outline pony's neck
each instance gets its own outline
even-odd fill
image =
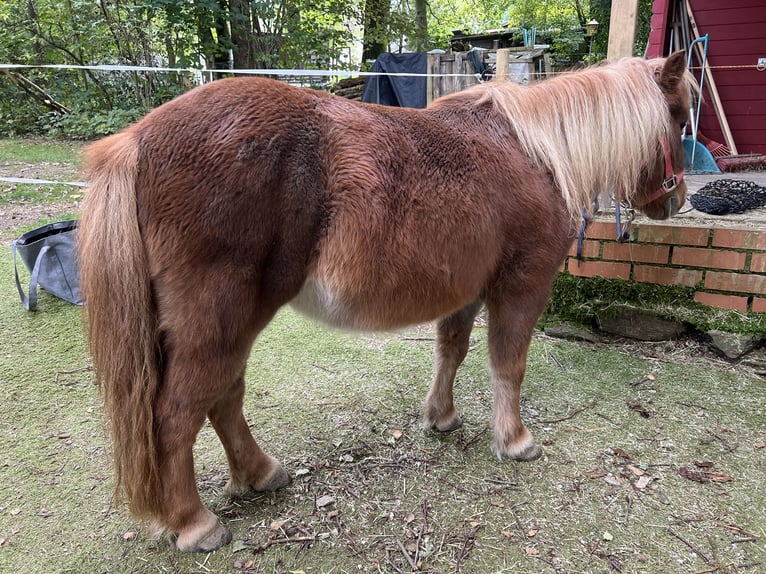
[[[523,150],[539,165],[551,173],[573,219],[579,219],[583,211],[590,212],[595,199],[604,193],[619,192],[628,200],[635,192],[647,165],[647,158],[656,158],[659,142],[670,120],[666,102],[650,68],[645,61],[637,58],[566,74],[527,87],[503,83],[486,84],[476,104],[489,100],[502,119],[510,123]]]

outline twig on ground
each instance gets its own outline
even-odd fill
[[[298,537],[276,538],[267,540],[265,543],[253,549],[253,553],[262,553],[272,546],[280,544],[301,543],[310,543],[316,541],[316,536],[302,536]]]
[[[712,430],[708,430],[709,433],[722,444],[728,453],[732,453],[736,451],[736,446],[731,445],[722,437],[713,431]]]
[[[569,414],[565,416],[559,418],[553,419],[543,419],[536,422],[543,424],[553,424],[561,422],[572,419],[577,415],[590,408],[594,407],[598,403],[595,399],[590,401],[586,404],[580,408],[576,409]]]
[[[691,550],[701,558],[706,564],[710,564],[710,559],[701,551],[673,530],[674,529],[669,528],[667,530],[669,534],[670,534],[679,540],[687,546]]]
[[[68,375],[80,373],[85,372],[90,372],[94,371],[94,366],[86,366],[77,369],[69,370],[59,370],[55,371],[55,377],[54,382],[58,383],[61,375]]]
[[[404,574],[402,570],[394,564],[392,560],[390,558],[388,549],[386,549],[386,554],[385,559],[388,564],[399,574]]]
[[[397,538],[396,543],[401,553],[405,558],[409,564],[413,571],[417,570],[417,564],[412,558],[407,550],[401,542]]]

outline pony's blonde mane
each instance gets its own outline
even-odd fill
[[[565,74],[528,86],[509,83],[491,83],[471,88],[481,94],[475,103],[480,104],[489,101],[510,122],[523,149],[538,164],[550,172],[562,194],[572,218],[581,218],[583,210],[590,212],[595,198],[611,191],[618,191],[628,200],[634,194],[641,174],[658,158],[660,142],[664,133],[672,134],[679,126],[672,126],[668,105],[656,79],[662,60],[629,59]]]

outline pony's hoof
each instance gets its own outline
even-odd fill
[[[450,419],[445,421],[441,421],[433,423],[432,428],[437,431],[446,433],[454,431],[462,427],[463,423],[462,419],[456,415]]]
[[[525,448],[524,450],[519,453],[514,455],[512,459],[523,462],[530,462],[539,459],[543,453],[543,449],[535,443],[533,443]]]
[[[183,552],[198,553],[205,553],[214,551],[224,546],[230,542],[232,538],[231,531],[216,520],[216,526],[210,533],[203,534],[202,538],[195,539],[195,533],[188,535],[179,535],[176,543],[177,549]]]
[[[254,486],[255,490],[260,491],[276,491],[290,484],[291,478],[287,472],[284,469],[281,464],[275,461],[276,465],[272,472]]]
[[[291,481],[289,474],[285,471],[280,462],[273,457],[269,457],[269,463],[266,469],[260,469],[259,477],[242,478],[236,479],[233,477],[229,480],[224,490],[227,495],[234,498],[242,497],[248,494],[252,490],[261,492],[266,491],[276,491],[288,485]],[[264,475],[263,470],[267,470]]]
[[[454,409],[448,416],[442,416],[440,417],[427,412],[423,424],[423,428],[427,430],[433,430],[445,433],[455,431],[463,425],[463,421]]]
[[[499,460],[508,459],[523,462],[531,462],[540,458],[543,453],[543,449],[533,441],[517,451],[502,449],[496,444],[493,445],[492,450]]]

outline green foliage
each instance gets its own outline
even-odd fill
[[[133,0],[93,2],[85,0],[20,0],[0,4],[0,61],[34,66],[14,71],[20,78],[0,73],[0,136],[51,134],[86,139],[110,132],[195,85],[188,73],[106,72],[83,69],[54,69],[35,67],[48,64],[86,66],[96,64],[201,68],[225,71],[232,63],[239,68],[357,68],[357,49],[364,23],[377,28],[364,31],[364,40],[389,48],[396,43],[404,49],[448,48],[452,31],[482,32],[502,27],[536,26],[538,42],[551,44],[555,64],[562,68],[605,57],[611,0],[516,0],[510,3],[493,0],[431,0],[427,8],[428,39],[422,39],[416,19],[416,0],[392,2],[388,0],[152,0]],[[647,36],[652,0],[641,0],[636,50],[641,51]],[[584,37],[584,24],[593,17],[602,23],[591,44]],[[365,11],[376,10],[372,23]]]
[[[53,137],[65,137],[82,140],[91,140],[114,133],[143,116],[144,112],[140,109],[122,109],[116,108],[104,112],[96,111],[76,111],[65,115],[49,114],[50,123],[46,127],[46,135]]]

